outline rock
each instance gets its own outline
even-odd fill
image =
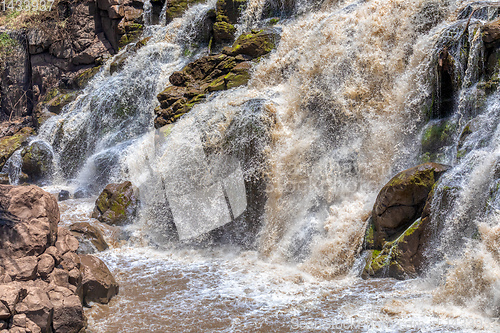
[[[37,333],[42,333],[41,328],[32,321],[30,319],[26,319],[26,332]]]
[[[233,45],[231,49],[224,52],[229,55],[235,56],[239,54],[251,56],[251,57],[255,58],[266,54],[276,47],[276,45],[279,39],[279,35],[278,31],[272,28],[266,28],[261,30],[248,33],[240,35]]]
[[[57,239],[55,243],[55,246],[60,254],[64,257],[64,254],[69,251],[76,252],[79,246],[78,240],[73,236],[69,230],[65,228],[59,227],[58,230],[58,234]]]
[[[49,280],[50,284],[53,285],[60,286],[65,288],[69,288],[69,272],[63,269],[59,268],[55,268],[51,274],[50,273]]]
[[[499,40],[500,38],[500,19],[496,19],[495,21],[489,22],[482,27],[483,32],[482,35],[483,42],[487,43],[485,44],[490,44]]]
[[[127,181],[120,184],[108,184],[99,196],[96,202],[92,217],[98,219],[99,221],[113,225],[123,225],[134,216],[137,208],[138,201],[134,193],[134,188],[131,182]]]
[[[85,323],[82,304],[78,296],[74,294],[71,290],[58,286],[54,286],[48,293],[49,298],[53,306],[54,311],[53,316],[53,325],[54,333],[78,333],[81,329],[85,327]]]
[[[61,190],[58,195],[58,201],[64,201],[69,199],[70,197],[70,192],[66,190]]]
[[[415,167],[401,172],[391,179],[382,189],[378,195],[373,209],[372,216],[375,229],[375,244],[378,249],[381,249],[385,241],[391,239],[414,222],[421,214],[428,195],[434,184],[439,178],[449,167],[434,163],[425,163]]]
[[[50,194],[35,186],[20,186],[0,185],[0,213],[2,217],[0,224],[0,260],[21,258],[34,255],[40,255],[55,242],[57,233],[57,225],[59,221],[59,210],[56,199]]]
[[[68,272],[76,268],[79,269],[81,264],[80,261],[79,257],[75,252],[69,251],[62,256],[62,260],[60,264],[61,267]]]
[[[33,129],[29,127],[25,127],[18,132],[13,135],[4,137],[0,139],[0,170],[2,169],[6,162],[14,152],[20,148],[28,139],[33,133]]]
[[[10,179],[8,173],[2,172],[0,172],[0,184],[5,185],[9,185],[10,183]]]
[[[221,22],[216,22],[213,27],[214,33],[214,40],[220,43],[223,42],[231,41],[235,38],[236,28],[231,24],[223,21]]]
[[[50,146],[46,143],[42,141],[36,141],[31,143],[28,147],[24,148],[21,153],[22,159],[22,171],[29,176],[30,180],[34,182],[48,177],[52,175],[53,166],[53,154]]]
[[[118,294],[119,287],[106,265],[98,258],[88,255],[80,255],[80,259],[82,264],[82,280],[84,303],[88,304],[91,302],[97,302],[107,304],[112,297]]]
[[[203,0],[170,0],[172,1],[167,1],[167,5],[165,13],[166,21],[167,25],[169,23],[175,18],[181,17],[188,7],[193,5],[199,3],[203,2]]]
[[[2,284],[0,290],[0,303],[6,305],[10,313],[14,313],[15,305],[19,302],[21,295],[25,293],[25,291],[19,282],[9,282],[11,283]]]
[[[60,114],[65,106],[74,101],[77,97],[79,93],[75,91],[70,91],[58,88],[54,88],[46,94],[45,98],[42,102],[48,112],[52,114]]]
[[[47,277],[53,270],[55,266],[55,259],[49,254],[45,253],[41,255],[40,255],[38,259],[37,271],[40,276],[43,277]]]
[[[82,89],[86,87],[87,85],[96,74],[100,71],[101,67],[102,66],[97,66],[85,70],[83,71],[79,74],[73,79],[73,86],[77,89]]]
[[[9,309],[6,305],[1,302],[0,303],[0,320],[6,320],[10,318],[11,317],[11,313]]]
[[[421,274],[425,267],[424,252],[431,233],[429,229],[430,209],[434,192],[433,188],[438,179],[449,167],[432,163],[426,163],[404,171],[394,177],[380,192],[374,207],[365,238],[365,248],[371,250],[371,254],[368,260],[362,275],[364,278],[371,277],[391,277],[399,279],[414,278]],[[406,211],[402,209],[398,210],[390,209],[392,207],[412,207]]]
[[[429,123],[425,128],[422,135],[422,146],[423,160],[426,162],[432,161],[433,162],[437,162],[444,157],[444,153],[446,148],[453,144],[454,135],[457,128],[457,125],[451,120],[440,119]]]
[[[29,30],[27,34],[28,46],[30,55],[36,54],[44,52],[48,50],[52,42],[52,36],[43,29],[36,27]]]
[[[51,255],[54,258],[56,265],[62,260],[61,254],[58,249],[54,246],[50,246],[50,247],[46,249],[44,253],[47,254]]]
[[[16,305],[16,313],[21,314],[25,314],[27,318],[36,324],[40,328],[43,333],[51,332],[51,326],[53,315],[53,306],[49,299],[46,291],[36,287],[28,287],[27,294],[23,300]]]
[[[37,265],[38,261],[35,256],[28,256],[21,258],[15,259],[5,260],[4,267],[5,265],[6,272],[12,279],[24,281],[31,280],[36,276]]]
[[[74,192],[73,196],[75,199],[86,198],[91,196],[91,194],[89,190],[85,188],[79,188]]]
[[[221,43],[233,40],[236,30],[234,24],[238,23],[238,20],[241,15],[246,7],[247,0],[218,0],[216,4],[216,21],[213,27],[214,35],[214,43]]]
[[[80,244],[78,251],[79,253],[86,254],[93,253],[97,251],[103,251],[108,249],[108,245],[104,239],[102,232],[97,228],[93,226],[86,222],[80,223],[75,223],[71,225],[69,229],[72,233],[78,240]]]

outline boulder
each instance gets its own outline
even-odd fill
[[[53,165],[53,153],[51,148],[46,142],[40,141],[36,141],[31,143],[28,147],[24,148],[21,153],[22,161],[22,172],[26,173],[31,181],[34,182],[48,177],[52,175]]]
[[[156,96],[160,104],[155,110],[156,116],[155,125],[156,129],[172,123],[191,110],[193,106],[203,101],[208,93],[232,88],[247,84],[250,79],[250,72],[252,65],[252,60],[268,53],[276,46],[279,38],[279,32],[271,27],[261,30],[241,35],[231,47],[225,47],[221,54],[206,56],[199,58],[185,66],[181,71],[174,72],[169,78],[171,85]],[[218,22],[213,26],[215,32]]]
[[[2,169],[6,162],[16,150],[18,150],[23,144],[27,142],[28,138],[33,134],[33,129],[29,127],[25,127],[16,133],[10,136],[2,137],[0,140],[0,170]]]
[[[64,201],[70,199],[70,192],[66,190],[61,190],[58,195],[58,201]]]
[[[0,185],[0,263],[8,258],[9,260],[42,254],[47,248],[54,244],[57,234],[57,225],[59,221],[59,210],[56,199],[50,194],[35,186],[20,186]]]
[[[219,44],[224,42],[233,41],[235,36],[236,30],[235,25],[246,7],[247,0],[218,0],[216,4],[216,21],[213,27],[213,38],[214,42]]]
[[[135,190],[131,182],[127,181],[120,184],[108,184],[99,196],[96,201],[94,210],[91,217],[98,219],[101,222],[113,225],[122,225],[129,221],[135,214],[137,209],[138,201],[134,192]]]
[[[86,222],[72,224],[69,229],[73,235],[77,238],[79,242],[79,246],[78,253],[87,254],[93,253],[97,251],[103,251],[108,249],[108,245],[105,240],[101,231],[97,228],[93,226]]]
[[[482,35],[483,42],[487,44],[488,45],[498,41],[500,38],[500,18],[493,21],[489,22],[482,27],[483,32]]]
[[[375,229],[375,244],[378,249],[381,249],[385,241],[399,235],[404,230],[410,226],[422,213],[427,198],[434,184],[439,178],[449,167],[447,166],[435,163],[425,163],[415,167],[401,172],[391,179],[382,189],[379,193],[373,208],[372,215],[373,222]]]
[[[59,254],[62,256],[69,251],[76,252],[79,246],[78,240],[73,236],[69,230],[65,228],[60,227],[58,228],[58,232],[57,241],[55,242],[55,246],[57,249]]]
[[[434,186],[438,179],[449,167],[432,163],[426,163],[404,171],[394,177],[379,193],[370,219],[365,239],[365,249],[372,250],[362,275],[364,278],[373,277],[391,277],[399,279],[414,278],[423,273],[425,267],[424,250],[431,233],[430,226],[430,209],[434,193]],[[410,207],[406,209],[390,209],[393,207]]]
[[[166,11],[165,12],[166,21],[167,25],[169,23],[175,18],[181,17],[188,8],[193,5],[198,3],[202,3],[204,1],[202,0],[170,0],[172,1],[167,1]]]
[[[111,273],[105,264],[99,258],[88,255],[80,255],[80,259],[82,264],[82,276],[83,298],[84,303],[88,304],[91,302],[97,302],[107,304],[112,297],[118,294],[119,287]]]

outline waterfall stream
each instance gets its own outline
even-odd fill
[[[157,332],[217,331],[222,332],[447,332],[494,332],[500,330],[495,318],[500,314],[500,231],[499,216],[500,96],[495,89],[487,97],[479,88],[485,79],[480,72],[486,52],[479,27],[499,15],[490,1],[471,4],[484,9],[466,12],[466,1],[385,0],[353,1],[278,1],[250,0],[237,26],[237,35],[269,24],[263,13],[272,9],[280,20],[275,26],[282,36],[276,49],[253,65],[248,85],[212,94],[173,124],[156,131],[153,126],[156,95],[169,85],[169,75],[208,52],[208,45],[194,45],[207,12],[215,7],[215,0],[192,6],[168,25],[151,25],[151,2],[145,4],[147,44],[135,51],[129,45],[107,62],[76,100],[42,126],[36,139],[49,144],[54,154],[54,174],[47,189],[53,192],[63,187],[85,192],[90,199],[72,199],[60,204],[63,224],[91,220],[92,200],[107,183],[129,180],[139,189],[141,205],[137,218],[129,226],[107,228],[106,237],[113,240],[111,250],[98,254],[110,267],[120,284],[120,294],[107,305],[95,305],[87,311],[90,332],[140,331]],[[366,258],[361,253],[367,222],[379,189],[398,172],[429,159],[453,167],[437,182],[431,208],[435,233],[427,255],[432,263],[426,276],[408,281],[359,278]],[[460,83],[451,94],[438,86],[443,80],[435,67],[445,48],[454,60],[452,71]],[[425,154],[425,134],[437,126],[449,126],[449,138],[436,155]],[[21,156],[17,152],[6,165],[12,178],[17,176]],[[120,69],[111,74],[111,67],[119,61]]]

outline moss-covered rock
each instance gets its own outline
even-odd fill
[[[129,181],[119,184],[109,184],[100,194],[95,203],[95,207],[92,216],[102,222],[113,225],[122,225],[130,221],[135,215],[138,203],[135,192],[137,191]]]
[[[431,234],[430,225],[430,209],[434,193],[435,185],[438,179],[449,167],[433,163],[426,163],[407,170],[398,174],[382,189],[377,198],[365,237],[365,249],[372,250],[363,273],[363,277],[393,277],[399,279],[413,278],[422,273],[425,267],[424,252]]]
[[[34,133],[33,129],[29,127],[25,127],[13,135],[4,137],[0,139],[0,170],[2,169],[6,162],[16,150],[18,150],[22,145],[26,143],[29,137]]]
[[[243,34],[239,36],[233,45],[231,49],[226,49],[224,52],[229,55],[235,56],[239,54],[247,55],[256,58],[266,54],[270,52],[275,48],[279,38],[279,33],[275,29],[271,28],[267,28],[257,31],[253,31],[249,33]]]
[[[21,151],[22,163],[22,171],[28,176],[30,181],[34,182],[51,176],[53,171],[53,154],[51,149],[49,145],[42,141],[35,141]]]
[[[247,4],[247,0],[218,0],[216,4],[217,21],[225,21],[233,24],[237,23],[239,18],[245,9]]]
[[[444,165],[433,163],[425,163],[413,168],[400,172],[387,183],[378,194],[372,213],[372,217],[376,232],[375,235],[375,246],[380,250],[386,241],[391,241],[396,237],[420,216],[422,212],[427,198],[432,188],[441,175],[449,168]]]
[[[99,71],[101,67],[102,66],[97,66],[88,69],[77,75],[74,81],[75,88],[80,89],[81,89],[85,88],[90,81]]]
[[[50,113],[57,114],[61,113],[62,109],[68,104],[75,100],[80,93],[77,91],[67,90],[55,88],[48,93],[44,99],[43,103],[44,105]]]
[[[223,21],[221,22],[216,22],[213,27],[214,37],[214,41],[219,42],[231,41],[235,38],[236,28],[232,24]]]
[[[421,142],[424,162],[440,162],[444,157],[445,149],[454,143],[454,139],[456,135],[457,127],[455,120],[443,119],[432,122],[427,125],[423,132]]]
[[[204,2],[204,0],[171,0],[167,2],[167,6],[165,14],[167,24],[169,23],[175,18],[181,17],[188,8],[190,6],[200,3]]]
[[[228,47],[220,54],[202,57],[188,64],[180,71],[174,72],[169,79],[172,86],[168,87],[157,96],[160,106],[155,109],[156,118],[155,123],[156,128],[175,122],[178,118],[190,110],[196,104],[203,100],[207,93],[234,88],[248,83],[253,59],[261,56],[271,51],[275,46],[279,36],[276,30],[270,29],[265,29],[240,36],[231,49]]]

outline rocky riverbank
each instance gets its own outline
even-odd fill
[[[92,302],[107,303],[118,291],[118,285],[106,265],[99,259],[93,256],[79,253],[79,242],[68,229],[58,226],[60,218],[58,204],[54,196],[35,186],[18,186],[0,185],[0,332],[42,332],[83,332],[86,326],[86,321],[82,306],[90,306]]]

